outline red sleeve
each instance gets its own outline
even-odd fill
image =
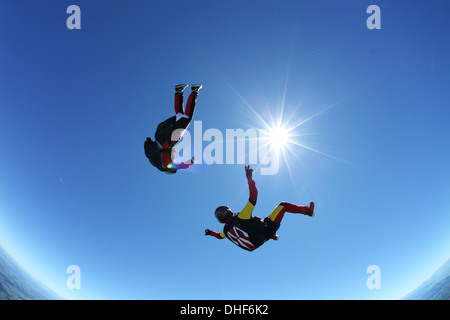
[[[186,169],[190,167],[191,165],[191,163],[190,162],[186,163],[174,163],[172,159],[172,156],[171,151],[164,151],[162,157],[163,163],[163,167],[165,168],[169,168],[169,165],[171,168],[178,169]],[[165,142],[162,146],[163,149],[169,149],[169,146],[167,142]]]
[[[213,236],[218,239],[223,239],[220,235],[220,233],[218,233],[212,230],[211,229],[209,235]]]
[[[254,180],[250,180],[248,181],[250,197],[249,200],[253,205],[255,205],[257,201],[257,197],[258,193]]]
[[[162,164],[164,168],[168,168],[168,166],[172,163],[171,152],[169,151],[165,151],[163,152],[162,153]],[[169,146],[167,142],[164,142],[162,146],[162,149],[169,149]]]
[[[163,166],[164,168],[168,168],[168,167],[172,162],[172,161],[171,157],[170,152],[163,152]]]

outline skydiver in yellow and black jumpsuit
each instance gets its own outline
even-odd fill
[[[270,239],[278,240],[276,233],[284,216],[285,212],[303,214],[311,217],[314,216],[314,202],[310,202],[310,206],[299,206],[286,202],[282,202],[273,210],[271,214],[262,221],[259,217],[251,216],[255,207],[258,193],[252,175],[253,169],[246,165],[245,169],[249,187],[250,196],[248,202],[241,212],[235,215],[228,206],[220,206],[215,211],[215,215],[219,222],[225,224],[223,231],[218,233],[209,229],[205,229],[205,235],[213,236],[219,239],[227,238],[232,242],[244,250],[253,251]]]

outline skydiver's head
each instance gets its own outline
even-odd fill
[[[215,216],[220,223],[226,223],[233,215],[234,214],[231,209],[227,206],[219,206],[215,211]]]

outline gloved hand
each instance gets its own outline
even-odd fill
[[[250,165],[246,166],[245,165],[245,170],[247,179],[248,181],[252,180],[252,175],[253,169],[250,169]]]
[[[205,236],[210,235],[211,231],[210,229],[205,229]]]

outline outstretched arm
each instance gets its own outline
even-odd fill
[[[245,220],[249,219],[252,217],[252,213],[257,201],[257,197],[258,193],[254,180],[252,178],[252,173],[253,169],[250,169],[250,166],[245,166],[246,176],[248,181],[249,189],[250,196],[248,201],[244,208],[239,212],[238,217],[239,218]]]
[[[248,181],[250,197],[249,196],[249,201],[254,205],[252,206],[256,205],[258,192],[254,181],[252,178],[252,175],[253,169],[250,169],[250,166],[245,166],[246,176]]]
[[[205,229],[205,236],[209,235],[212,236],[213,236],[218,239],[223,239],[225,238],[225,234],[223,232],[219,233],[218,233],[214,231],[209,229]]]
[[[255,183],[253,180],[249,180],[251,181],[248,181],[250,197],[249,195],[249,203],[250,201],[253,205],[254,206],[256,205],[258,193]]]

